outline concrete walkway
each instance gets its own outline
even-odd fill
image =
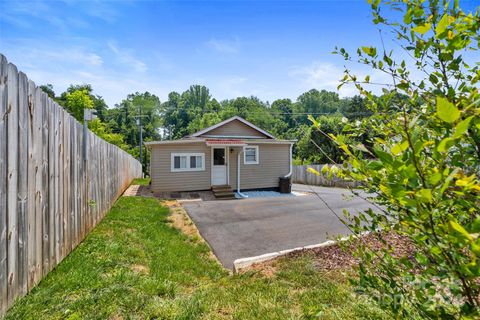
[[[233,269],[233,260],[297,247],[315,244],[326,241],[333,236],[349,234],[348,229],[340,222],[338,218],[316,195],[312,194],[307,196],[291,197],[261,198],[224,201],[196,201],[182,204],[196,225],[202,235],[212,248],[216,256],[226,268]],[[339,216],[343,217],[342,210],[347,209],[353,213],[373,206],[366,201],[352,195],[348,190],[337,188],[328,188],[312,186],[294,185],[294,190],[318,193]],[[350,199],[344,198],[349,195]]]

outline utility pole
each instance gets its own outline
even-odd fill
[[[142,147],[143,143],[142,128],[141,119],[139,116],[136,120],[137,125],[139,128],[140,137],[139,142],[139,161],[142,162]]]
[[[140,137],[139,142],[139,160],[142,164],[142,155],[143,137],[143,129],[141,120],[142,116],[142,107],[140,104],[139,109],[139,114],[136,118],[136,123],[139,128],[139,133]]]
[[[143,151],[143,134],[142,117],[148,117],[148,113],[147,115],[142,115],[142,107],[140,104],[139,109],[139,115],[136,116],[136,124],[139,128],[139,136],[140,134],[139,141],[139,160],[142,165],[142,170],[143,168],[143,157],[142,159]]]

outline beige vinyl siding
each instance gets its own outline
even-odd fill
[[[241,168],[241,182],[240,189],[246,189],[269,188],[278,187],[279,182],[279,178],[289,173],[290,167],[289,159],[290,155],[290,144],[258,144],[259,150],[259,164],[244,164],[243,153],[240,160]],[[240,148],[233,148],[233,153],[230,153],[230,184],[235,191],[237,188],[237,159]]]
[[[251,127],[246,125],[240,121],[235,120],[230,122],[203,134],[202,137],[209,136],[234,136],[257,137],[266,138],[268,137]]]
[[[205,142],[198,143],[171,145],[158,145],[152,146],[151,153],[151,163],[150,174],[152,179],[152,183],[151,187],[154,192],[167,191],[185,191],[206,190],[210,189],[211,173],[211,148],[206,146]],[[205,171],[200,171],[171,172],[171,153],[205,153]]]

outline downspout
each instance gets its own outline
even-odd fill
[[[243,147],[239,152],[237,156],[237,194],[242,198],[248,198],[248,196],[241,193],[240,186],[240,169],[241,159],[241,155],[244,151]]]
[[[292,151],[293,147],[293,143],[291,143],[290,145],[290,149],[289,156],[290,154],[289,162],[290,166],[289,167],[289,173],[284,177],[286,178],[290,177],[292,175],[293,167],[293,158],[292,160],[293,155]]]

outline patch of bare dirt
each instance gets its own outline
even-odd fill
[[[277,272],[277,259],[273,259],[275,260],[271,260],[259,263],[252,264],[252,265],[241,269],[239,273],[243,273],[251,271],[256,272],[263,276],[267,278],[271,278],[274,277]]]
[[[195,225],[179,202],[176,200],[166,200],[161,203],[166,206],[170,208],[170,214],[168,218],[170,225],[179,230],[183,233],[189,237],[189,239],[196,243],[204,243],[208,245],[200,234],[198,230]],[[217,258],[215,256],[211,250],[209,252],[209,257],[214,260],[218,262]]]
[[[136,264],[131,266],[132,271],[133,271],[140,274],[148,274],[149,272],[149,268],[147,266],[138,264]]]
[[[109,318],[109,320],[122,320],[124,319],[122,315],[118,314],[113,314],[115,315],[111,315]]]
[[[195,225],[188,216],[183,208],[179,205],[177,201],[166,201],[164,202],[170,209],[170,214],[168,218],[169,221],[172,226],[181,231],[185,234],[190,237],[196,237],[202,239]]]

